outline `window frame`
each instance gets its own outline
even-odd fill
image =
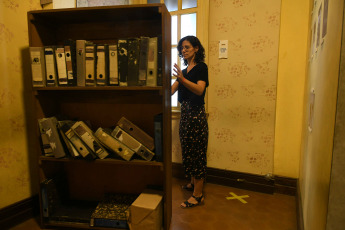
[[[186,9],[182,9],[182,0],[178,0],[178,11],[170,11],[171,16],[177,16],[177,43],[181,38],[181,15],[188,14],[196,13],[196,35],[199,39],[203,46],[205,50],[205,63],[208,64],[208,34],[209,12],[209,0],[197,0],[197,7],[190,8]],[[180,113],[180,107],[179,102],[177,107],[172,107],[172,111],[175,115]],[[206,91],[205,100],[205,108],[207,112],[208,110],[207,102],[208,97],[208,93]],[[171,44],[172,49],[177,48],[177,44]],[[177,65],[181,66],[182,62],[178,61]],[[171,76],[172,79],[176,79],[177,77]],[[164,3],[164,0],[160,0],[161,3]]]

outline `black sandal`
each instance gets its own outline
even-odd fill
[[[184,185],[183,184],[182,189],[189,191],[194,191],[194,184],[190,183],[188,184]]]
[[[185,207],[181,205],[180,207],[183,208],[190,208],[200,205],[204,200],[204,198],[202,194],[200,197],[195,197],[193,194],[192,197],[198,202],[194,204],[195,203],[192,203],[188,202],[188,200],[183,203],[186,205]]]

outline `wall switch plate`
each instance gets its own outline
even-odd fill
[[[219,43],[219,59],[227,59],[228,57],[228,40],[220,40]]]

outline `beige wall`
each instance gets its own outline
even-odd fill
[[[208,89],[209,133],[208,158],[208,166],[221,169],[257,174],[273,173],[273,163],[276,91],[280,17],[280,1],[274,0],[259,0],[253,1],[246,0],[242,1],[210,1],[209,30],[209,52],[208,61],[210,85]],[[218,40],[228,40],[229,48],[227,59],[218,59]],[[173,149],[173,155],[177,160],[181,160],[178,140],[174,134]],[[178,125],[174,122],[173,131],[177,135]]]
[[[27,135],[26,112],[26,100],[30,94],[25,94],[24,77],[30,76],[27,70],[28,65],[22,62],[24,51],[28,46],[27,21],[26,14],[28,10],[41,9],[39,1],[33,0],[24,1],[14,0],[12,1],[4,0],[0,2],[0,70],[1,74],[0,81],[0,198],[0,208],[14,203],[29,197],[38,191],[36,184],[35,175],[37,170],[32,170],[32,158],[28,154],[30,146],[29,139]]]
[[[333,139],[335,118],[337,94],[341,41],[344,1],[342,0],[329,1],[327,33],[323,40],[321,38],[319,46],[316,46],[316,40],[311,39],[309,70],[306,94],[306,112],[303,141],[301,159],[300,180],[305,230],[323,230],[326,226],[326,219],[329,193],[330,175],[332,164]],[[309,93],[313,88],[315,91],[315,98],[312,130],[308,132]],[[311,24],[313,29],[314,23],[318,24],[318,10],[323,1],[317,0],[313,9]],[[321,12],[321,23],[323,18]]]
[[[309,23],[310,14],[309,13],[309,1],[291,0],[282,0],[280,37],[277,94],[276,124],[275,131],[274,166],[274,174],[296,178],[298,178],[299,172],[299,163],[301,143],[301,135],[303,123],[304,95],[307,67],[306,63],[308,59],[307,53],[308,49]]]

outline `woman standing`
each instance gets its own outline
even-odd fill
[[[198,38],[194,36],[186,36],[180,40],[177,47],[180,59],[182,57],[187,68],[181,70],[177,64],[174,65],[174,75],[177,79],[172,86],[172,95],[178,90],[178,100],[181,105],[181,116],[179,128],[179,133],[182,152],[182,159],[186,177],[190,177],[192,181],[188,184],[181,187],[194,193],[188,200],[181,204],[181,208],[188,208],[196,206],[204,201],[203,190],[203,186],[206,175],[206,156],[208,140],[208,125],[204,105],[204,100],[206,89],[208,86],[208,68],[204,61],[205,55],[205,51]]]

